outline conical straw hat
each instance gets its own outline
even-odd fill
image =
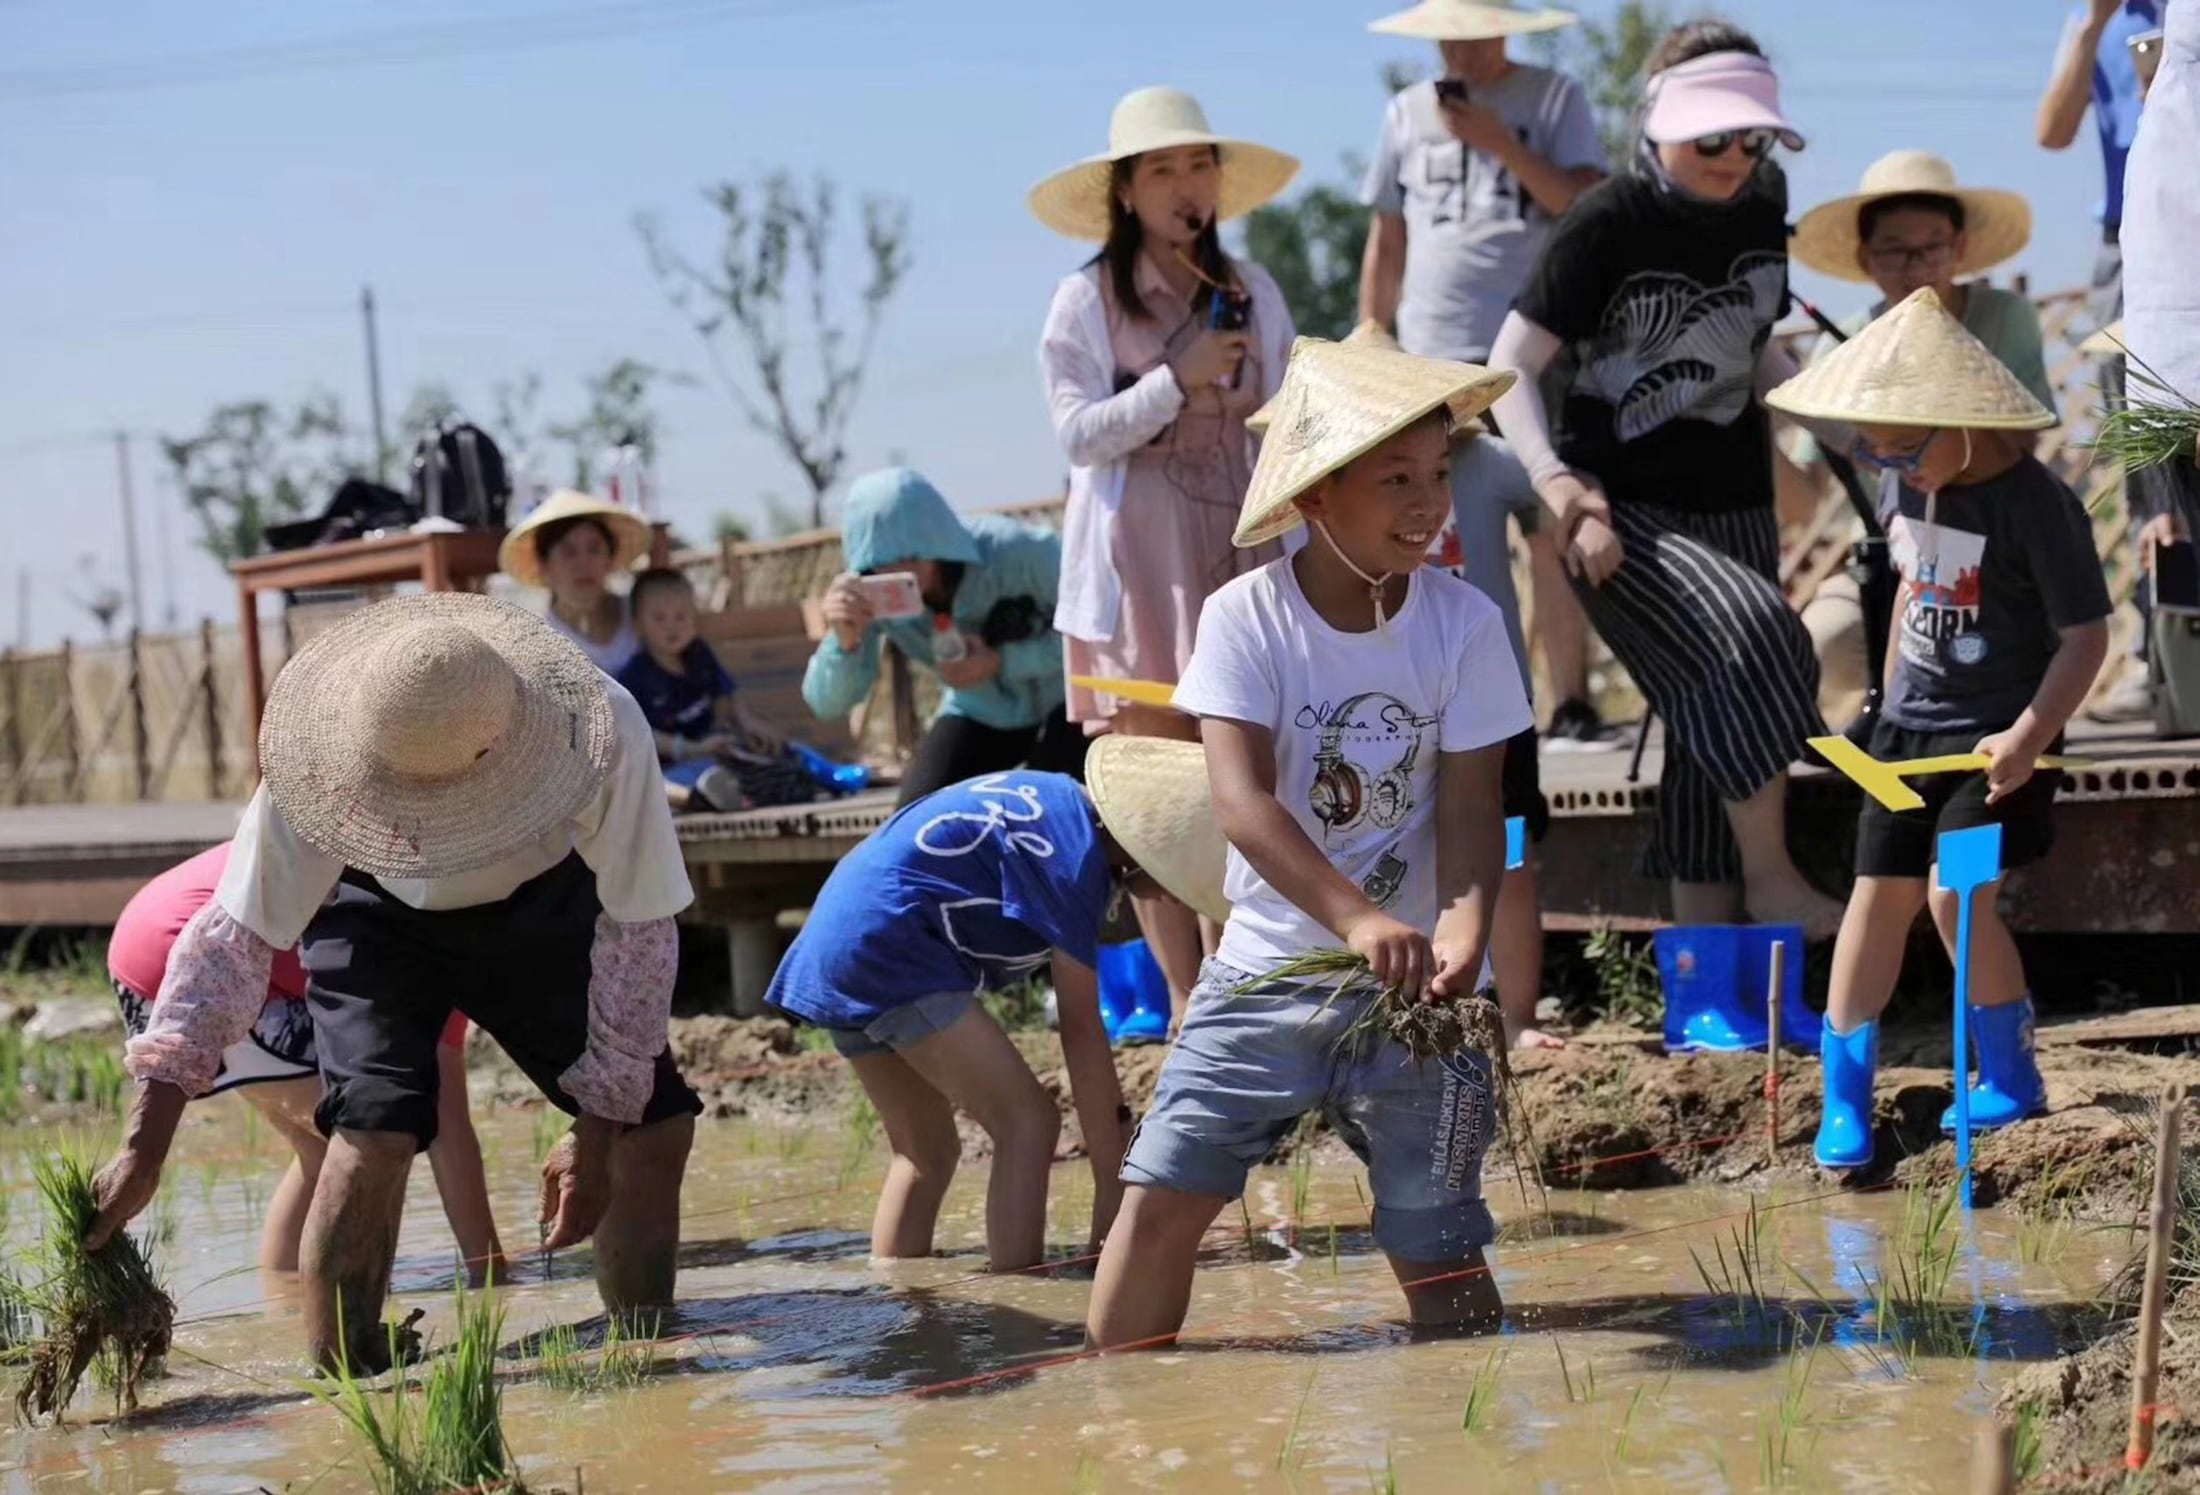
[[[1401,345],[1390,331],[1371,318],[1361,320],[1342,341],[1342,345],[1371,347],[1391,351],[1402,351]],[[1281,394],[1280,388],[1278,396],[1265,403],[1245,419],[1245,428],[1256,436],[1264,435]]]
[[[510,530],[498,549],[499,570],[528,587],[546,586],[535,534],[546,526],[564,519],[591,518],[602,524],[611,537],[613,546],[612,571],[628,570],[651,549],[652,526],[632,510],[574,490],[560,490],[538,505]]]
[[[1317,482],[1447,404],[1456,424],[1471,422],[1512,386],[1515,375],[1474,365],[1417,357],[1377,346],[1367,339],[1339,343],[1303,337],[1295,341],[1280,390],[1264,409],[1264,437],[1233,539],[1237,547],[1252,548],[1288,532],[1302,521],[1293,501]]]
[[[1861,211],[1871,203],[1898,196],[1929,194],[1954,199],[1963,205],[1965,248],[1952,273],[1973,276],[2005,261],[2023,249],[2031,234],[2032,212],[2026,199],[2015,192],[1959,186],[1953,165],[1940,156],[1920,150],[1899,150],[1881,157],[1866,170],[1858,193],[1815,207],[1800,220],[1790,243],[1791,256],[1813,270],[1841,280],[1863,284],[1872,278],[1859,262]]]
[[[1104,827],[1144,871],[1180,902],[1219,922],[1227,922],[1231,908],[1224,891],[1227,843],[1215,821],[1203,750],[1198,743],[1110,733],[1095,740],[1085,763],[1085,782]]]
[[[1215,135],[1195,98],[1174,88],[1156,87],[1135,91],[1118,102],[1112,117],[1108,150],[1055,173],[1033,188],[1028,199],[1031,210],[1049,228],[1074,239],[1104,243],[1110,230],[1109,197],[1114,162],[1154,151],[1193,145],[1210,145],[1220,148],[1222,182],[1217,212],[1218,221],[1234,220],[1270,201],[1286,189],[1301,167],[1297,158],[1267,147]]]
[[[1426,0],[1421,4],[1369,24],[1370,32],[1438,41],[1494,39],[1560,29],[1578,23],[1577,15],[1562,10],[1525,7],[1507,0]]]
[[[307,846],[377,877],[439,878],[487,867],[573,821],[597,794],[608,768],[616,731],[604,677],[580,650],[523,607],[469,592],[400,597],[354,613],[312,640],[276,675],[258,736],[265,786],[282,818]]]
[[[1766,405],[1789,414],[1849,423],[1917,427],[2035,430],[2054,426],[2056,419],[1994,354],[1943,307],[1931,288],[1922,288],[1765,396]]]
[[[2079,353],[2095,359],[2125,356],[2128,350],[2123,319],[2119,318],[2085,338],[2078,346]]]

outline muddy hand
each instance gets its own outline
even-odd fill
[[[548,1229],[541,1248],[547,1252],[576,1245],[592,1236],[610,1201],[609,1153],[610,1143],[609,1124],[585,1115],[551,1152],[543,1165],[539,1220]]]

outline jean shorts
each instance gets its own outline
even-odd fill
[[[952,1026],[979,1000],[973,992],[949,992],[928,996],[889,1010],[862,1028],[827,1028],[836,1052],[849,1058],[873,1056],[906,1049]]]
[[[1378,1245],[1395,1257],[1428,1264],[1455,1262],[1494,1239],[1495,1225],[1481,1194],[1482,1161],[1495,1133],[1496,1093],[1486,1056],[1469,1052],[1420,1062],[1390,1039],[1344,1042],[1367,998],[1330,999],[1330,989],[1283,982],[1238,991],[1252,976],[1210,959],[1192,993],[1182,1031],[1164,1066],[1153,1104],[1134,1136],[1121,1176],[1126,1183],[1226,1198],[1242,1194],[1248,1175],[1305,1114],[1318,1110],[1368,1168],[1375,1204],[1373,1232]]]

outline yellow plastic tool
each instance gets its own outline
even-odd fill
[[[1072,683],[1085,689],[1141,704],[1165,707],[1173,706],[1173,685],[1161,682],[1076,675],[1071,677]]]
[[[1831,764],[1889,810],[1900,812],[1922,808],[1925,800],[1903,780],[1943,773],[1984,771],[1991,762],[1983,753],[1955,754],[1890,762],[1876,760],[1844,736],[1832,735],[1809,739],[1809,744]],[[2090,767],[2088,760],[2050,756],[2037,759],[2039,768],[2060,770]]]

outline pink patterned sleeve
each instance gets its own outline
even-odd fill
[[[275,950],[250,929],[230,916],[218,901],[210,900],[187,922],[172,946],[160,991],[145,1033],[126,1042],[125,1067],[137,1081],[167,1081],[194,1097],[204,1093],[215,1080],[224,1050],[248,1035],[267,999]]]
[[[588,994],[588,1041],[584,1053],[560,1078],[560,1084],[585,1112],[629,1125],[640,1123],[653,1089],[655,1060],[668,1044],[668,1021],[677,967],[678,946],[674,920],[667,918],[625,924],[600,913],[595,926]]]

